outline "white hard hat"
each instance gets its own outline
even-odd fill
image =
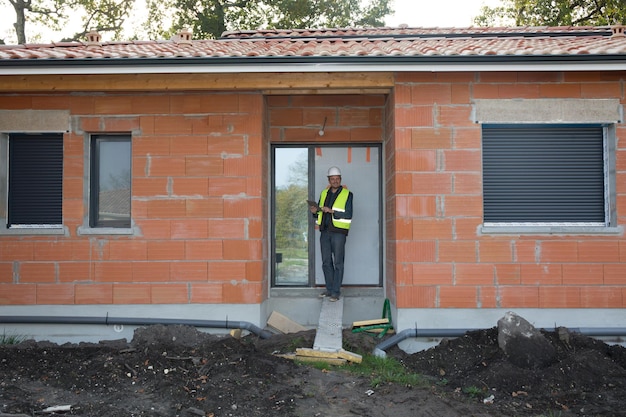
[[[339,168],[335,166],[333,166],[328,169],[327,177],[328,176],[341,176],[341,172]]]

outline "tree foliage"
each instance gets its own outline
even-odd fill
[[[149,12],[153,18],[149,23],[148,32],[152,37],[166,37],[183,28],[191,28],[195,39],[209,39],[219,37],[225,30],[253,30],[259,28],[297,29],[306,28],[364,26],[384,26],[384,17],[392,12],[388,0],[205,0],[168,0],[164,1],[150,0],[148,6]],[[166,21],[167,16],[173,17],[169,25]]]
[[[626,0],[502,0],[502,5],[495,7],[482,6],[481,14],[474,19],[474,23],[480,26],[497,26],[502,25],[529,26],[597,26],[624,24],[626,20]]]
[[[22,44],[27,42],[27,30],[26,23],[30,21],[39,23],[53,30],[58,31],[67,26],[70,21],[75,21],[77,17],[81,19],[81,30],[61,40],[80,40],[91,30],[96,30],[101,33],[109,33],[113,39],[119,39],[123,29],[123,24],[129,16],[135,0],[8,0],[15,12],[16,19],[13,25],[16,33],[18,43]]]

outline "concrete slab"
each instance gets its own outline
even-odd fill
[[[327,297],[323,299],[313,349],[331,352],[335,352],[342,349],[342,327],[344,298],[342,296],[338,301],[332,302]]]

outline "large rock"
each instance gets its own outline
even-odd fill
[[[556,351],[554,347],[544,335],[526,320],[512,312],[507,312],[504,317],[498,320],[498,342],[499,346],[503,351],[510,362],[517,366],[528,369],[533,369],[546,367],[554,361],[556,356]]]

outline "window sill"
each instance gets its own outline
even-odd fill
[[[544,226],[536,225],[483,225],[479,227],[479,233],[484,235],[495,234],[520,235],[518,234],[531,235],[531,234],[538,235],[622,235],[624,231],[623,227],[590,226],[578,225],[548,225]]]
[[[122,228],[106,227],[98,228],[82,227],[82,226],[78,228],[77,233],[79,235],[135,235],[139,233],[133,228]]]
[[[32,235],[38,236],[53,235],[65,235],[67,230],[63,227],[58,227],[28,228],[24,227],[16,228],[12,228],[0,227],[0,235],[19,235],[23,236]]]

